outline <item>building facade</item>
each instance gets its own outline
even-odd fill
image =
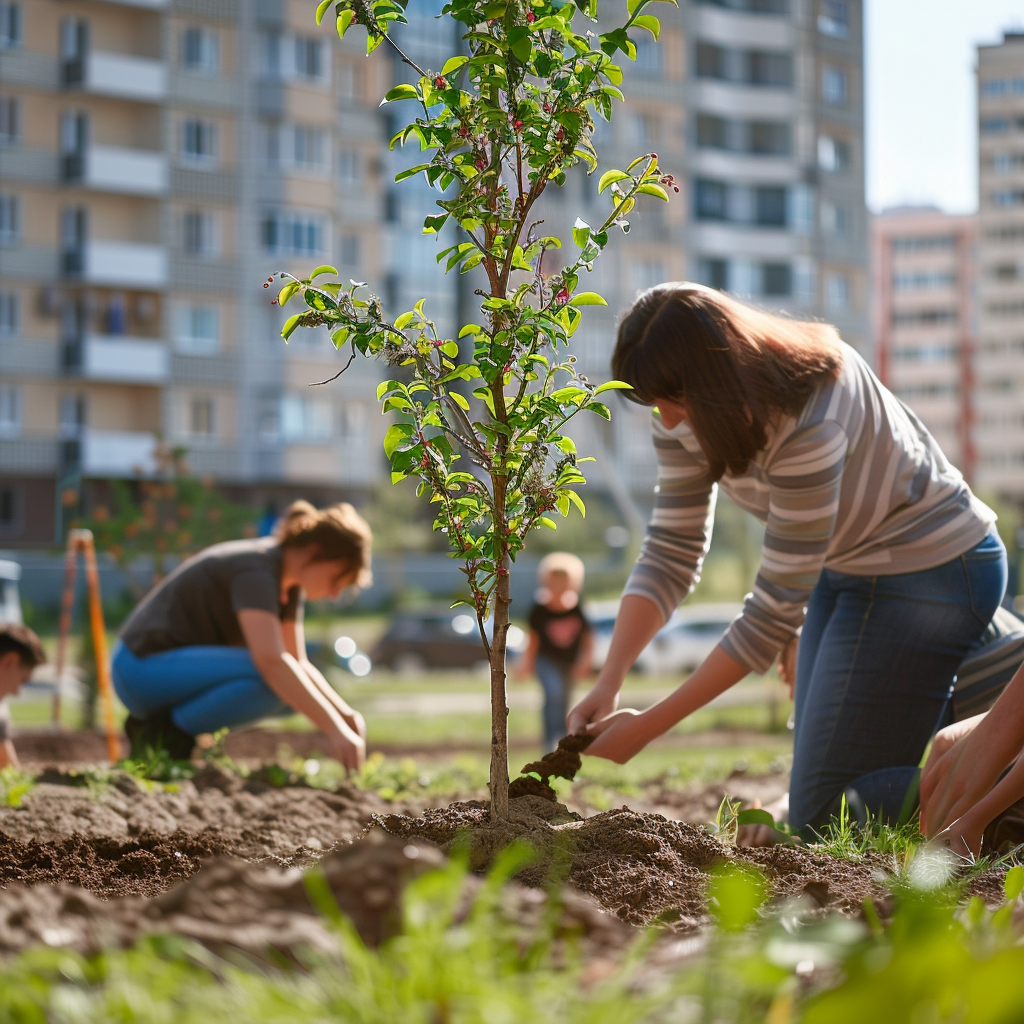
[[[952,463],[960,469],[970,484],[975,481],[978,458],[973,436],[979,425],[975,404],[975,364],[977,344],[977,219],[972,215],[949,215],[930,207],[893,208],[872,219],[872,262],[875,300],[873,312],[874,362],[881,380],[921,418]]]
[[[299,493],[322,498],[365,490],[379,469],[370,454],[378,424],[367,368],[354,366],[351,375],[330,388],[309,387],[337,372],[337,356],[322,332],[301,332],[287,348],[277,334],[284,316],[261,285],[282,267],[302,274],[332,259],[347,276],[377,276],[384,263],[382,129],[376,106],[391,73],[386,63],[363,60],[354,37],[347,47],[314,27],[307,3],[283,0],[3,0],[0,14],[0,544],[48,543],[61,533],[61,520],[91,499],[104,480],[156,474],[162,448],[186,447],[191,472],[213,478],[251,500],[275,502]]]
[[[996,494],[1024,504],[1024,33],[1006,33],[1001,44],[978,47],[979,185],[978,207],[979,237],[979,326],[976,362],[976,404],[978,412],[974,441],[978,452],[977,485],[983,492]]]
[[[363,492],[386,474],[379,441],[385,427],[372,398],[379,368],[358,360],[337,382],[313,388],[341,368],[325,333],[300,331],[286,347],[277,335],[284,316],[261,285],[278,268],[306,272],[323,262],[374,286],[389,308],[407,309],[420,297],[442,327],[473,318],[470,275],[441,277],[433,257],[438,241],[419,232],[437,197],[421,182],[392,183],[413,155],[386,149],[395,124],[378,98],[409,71],[380,50],[366,60],[359,31],[339,43],[330,26],[317,30],[305,0],[0,0],[0,545],[46,544],[61,534],[63,519],[109,480],[158,473],[161,447],[186,447],[192,472],[211,477],[251,500],[280,502],[298,493],[321,499]],[[617,313],[642,289],[667,278],[699,280],[769,306],[831,320],[860,349],[867,341],[867,239],[863,168],[861,0],[683,0],[679,10],[663,6],[661,42],[641,41],[635,66],[625,60],[627,104],[594,137],[604,169],[654,150],[684,188],[673,204],[646,203],[585,284],[607,296],[608,310],[588,310],[576,351],[593,377],[607,375]],[[617,401],[613,423],[589,428],[582,440],[600,458],[592,480],[621,498],[651,493],[654,465],[646,413]],[[436,66],[457,44],[436,0],[413,0],[402,39],[424,66]],[[578,215],[595,222],[605,203],[582,171],[546,203],[547,228],[566,232]]]

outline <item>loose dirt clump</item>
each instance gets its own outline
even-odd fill
[[[572,781],[582,766],[581,754],[593,741],[594,737],[586,735],[570,735],[560,739],[555,750],[544,755],[540,760],[528,763],[521,769],[521,777],[511,783],[509,789],[510,800],[529,795],[539,796],[552,801],[557,801],[557,795],[549,783],[550,778],[557,777]]]

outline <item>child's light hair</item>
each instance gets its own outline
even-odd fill
[[[575,555],[565,552],[553,552],[542,558],[538,566],[538,579],[542,584],[547,577],[554,573],[560,572],[568,576],[572,589],[578,592],[582,590],[585,576],[585,567],[581,559]]]

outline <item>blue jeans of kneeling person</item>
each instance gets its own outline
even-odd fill
[[[810,598],[799,647],[795,696],[794,756],[790,792],[790,824],[794,829],[819,827],[839,811],[844,793],[852,807],[892,822],[898,818],[909,789],[916,784],[919,763],[933,732],[947,723],[952,689],[959,665],[984,632],[1005,592],[1008,560],[995,530],[970,551],[933,569],[890,576],[858,576],[824,570]]]
[[[174,724],[192,736],[244,725],[262,718],[290,713],[289,707],[271,690],[258,671],[246,647],[202,646],[184,647],[139,658],[119,641],[114,651],[111,668],[114,687],[119,698],[132,715],[142,718],[170,708]]]

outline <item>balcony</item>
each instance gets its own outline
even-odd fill
[[[165,156],[159,152],[119,147],[93,145],[80,152],[65,154],[62,158],[62,175],[65,181],[93,190],[143,196],[161,196],[168,190],[168,165]]]
[[[91,241],[77,248],[66,250],[62,256],[62,268],[65,275],[87,284],[158,289],[163,288],[168,280],[167,254],[164,248],[158,245],[116,241]]]
[[[106,382],[157,385],[166,381],[169,376],[169,355],[167,347],[163,341],[114,335],[86,334],[81,338],[67,342],[65,346],[65,368],[85,379]]]
[[[163,61],[117,53],[94,51],[81,56],[68,59],[63,62],[63,81],[65,86],[78,88],[94,94],[152,103],[161,102],[167,95],[167,70]]]
[[[147,432],[86,429],[82,432],[81,445],[81,472],[88,476],[122,478],[151,475],[157,471],[155,452],[157,441],[154,435]]]

